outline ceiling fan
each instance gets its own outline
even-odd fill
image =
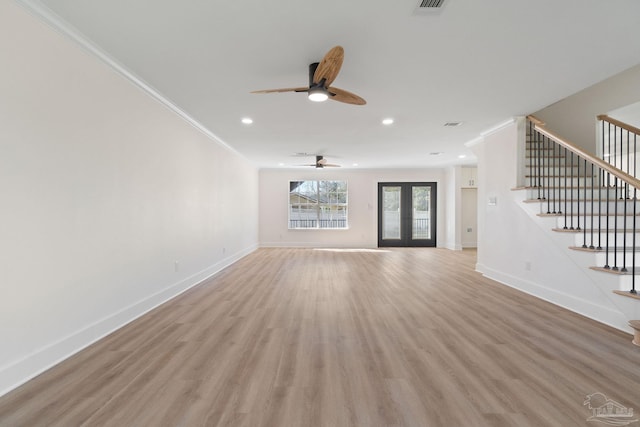
[[[327,161],[324,157],[320,155],[316,155],[316,160],[315,164],[311,164],[299,165],[302,166],[308,166],[317,168],[334,167],[340,167],[340,165],[332,164],[327,163]]]
[[[330,99],[348,104],[359,105],[365,105],[366,101],[359,96],[345,90],[330,86],[337,76],[341,68],[344,57],[344,49],[340,46],[335,46],[326,53],[320,63],[315,62],[309,65],[309,87],[304,87],[273,89],[254,91],[250,93],[298,92],[307,92],[309,100],[320,102]]]

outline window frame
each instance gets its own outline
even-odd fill
[[[344,180],[328,179],[301,179],[299,180],[289,180],[288,203],[288,213],[287,226],[288,230],[345,230],[349,229],[348,213],[349,198],[348,181]],[[315,187],[315,202],[307,203],[301,203],[299,199],[297,203],[292,203],[292,198],[295,188],[298,188],[305,183],[312,183]],[[296,206],[299,211],[304,206],[308,207],[306,214],[311,214],[312,218],[291,218]],[[344,191],[329,191],[323,194],[322,189],[333,185],[329,183],[338,183],[338,188],[344,187]],[[325,218],[325,212],[339,212],[344,211],[343,215],[338,215],[338,218]],[[306,221],[307,226],[292,226],[293,221]],[[328,220],[328,224],[344,222],[344,226],[321,226]],[[298,198],[303,197],[309,199],[309,194],[298,193]],[[338,201],[340,194],[344,194],[344,202]],[[294,188],[292,187],[296,183],[304,183]],[[308,223],[313,223],[313,226],[309,226]],[[322,201],[324,195],[326,202]]]

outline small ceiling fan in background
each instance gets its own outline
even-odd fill
[[[344,57],[344,49],[340,46],[335,46],[326,53],[320,63],[315,62],[309,65],[309,87],[303,87],[260,90],[251,92],[252,93],[270,93],[293,92],[307,92],[310,100],[318,102],[324,101],[328,99],[354,105],[365,105],[366,101],[359,96],[345,90],[330,86],[337,76],[341,68]]]
[[[302,166],[306,166],[318,168],[333,167],[340,167],[340,165],[332,164],[327,163],[327,160],[321,155],[316,155],[316,160],[315,164],[311,164],[299,165]]]

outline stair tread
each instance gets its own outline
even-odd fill
[[[579,251],[595,253],[603,253],[607,251],[605,248],[598,249],[596,248],[588,248],[590,247],[585,248],[581,246],[569,246],[569,249]],[[618,247],[614,248],[609,248],[608,251],[611,252],[632,252],[633,247]],[[635,251],[640,253],[640,247],[635,247]]]
[[[551,203],[568,202],[568,203],[572,201],[571,199],[525,199],[522,203],[534,203],[538,202],[545,203],[548,201]],[[605,203],[608,201],[605,199],[587,199],[581,198],[579,202],[599,202]],[[626,202],[624,201],[632,202],[632,199],[610,199],[609,202]],[[573,201],[578,203],[577,197]],[[640,202],[640,199],[635,200]]]
[[[588,268],[592,270],[593,270],[621,276],[627,275],[631,275],[630,266],[627,267],[627,271],[621,271],[619,268],[618,270],[614,270],[611,268],[607,269],[603,267],[592,266]],[[640,269],[638,271],[640,274]]]
[[[634,294],[628,291],[624,291],[614,290],[613,293],[616,293],[615,294],[640,300],[640,296],[636,293]],[[630,322],[629,320],[629,325],[636,329],[640,326],[640,321],[636,320],[631,320]],[[632,322],[639,322],[634,324],[637,326],[633,326]]]
[[[557,228],[552,228],[552,231],[568,233],[583,233],[585,232],[589,233],[593,230],[594,232],[598,231],[602,233],[611,233],[615,232],[622,233],[626,232],[627,233],[634,233],[630,226],[625,230],[624,228],[614,229],[594,229],[589,228],[571,229]],[[635,231],[635,233],[640,233],[640,228]]]
[[[542,179],[551,178],[590,178],[594,179],[597,178],[597,174],[596,176],[590,175],[575,175],[571,176],[561,175],[546,175],[542,176],[538,175],[525,175],[525,178],[538,178]]]
[[[583,212],[578,215],[577,213],[561,212],[563,213],[539,213],[535,215],[542,217],[564,217],[562,216],[571,217],[586,217],[584,216],[590,217],[592,216],[590,212],[585,213]],[[607,215],[604,211],[601,216],[596,212],[594,212],[593,217],[597,217],[600,216],[604,218],[609,217],[634,217],[633,213],[629,212],[626,214],[620,212],[616,213],[611,212]],[[640,213],[636,213],[635,216],[640,217]]]
[[[518,187],[520,188],[533,190],[542,189],[556,189],[560,190],[567,189],[565,190],[578,189],[583,190],[586,188],[591,191],[591,186],[580,185],[579,187],[577,184],[572,187],[570,186],[567,187],[563,186],[557,187],[559,186],[540,186],[538,187],[534,186],[530,186]],[[609,187],[608,189],[612,191],[617,191],[622,188]],[[601,189],[597,187],[593,187],[594,192]],[[601,190],[606,190],[608,187],[602,187]],[[630,198],[626,200],[631,200]]]

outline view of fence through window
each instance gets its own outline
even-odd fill
[[[313,181],[290,181],[289,194],[289,229],[308,229],[312,228],[323,229],[340,229],[347,228],[347,181],[335,181],[315,180]]]

